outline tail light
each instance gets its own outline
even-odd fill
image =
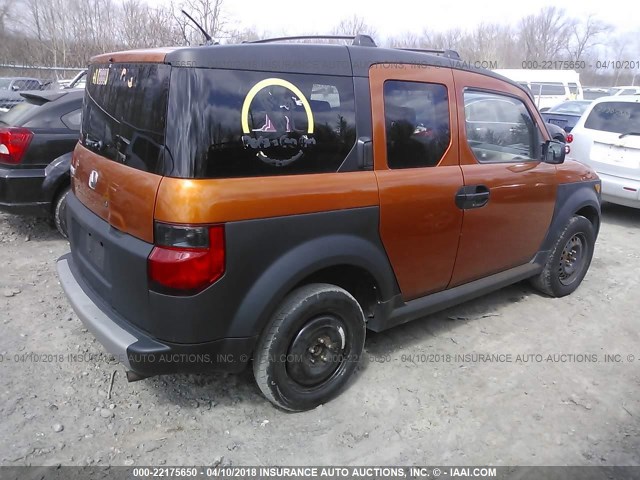
[[[574,134],[568,133],[566,137],[566,142],[568,143],[572,143],[574,138],[573,135]]]
[[[223,225],[207,226],[190,226],[155,223],[155,246],[148,258],[148,275],[151,289],[175,295],[191,295],[197,293],[218,280],[223,276],[225,269],[225,238]]]
[[[11,164],[19,164],[31,141],[33,134],[30,130],[19,127],[7,127],[5,128],[0,128],[0,163]]]

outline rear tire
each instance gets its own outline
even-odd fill
[[[593,256],[595,240],[595,229],[589,220],[584,217],[576,215],[572,217],[559,237],[548,257],[542,272],[531,280],[532,285],[541,292],[553,297],[562,297],[570,294],[577,289],[587,272]]]
[[[59,232],[64,238],[68,238],[67,218],[66,214],[67,198],[70,191],[70,187],[68,186],[63,188],[56,198],[54,202],[54,206],[53,211],[54,216],[53,220],[56,228]]]
[[[311,284],[296,289],[286,297],[269,322],[258,343],[254,357],[253,369],[256,382],[264,395],[274,404],[289,411],[305,411],[325,403],[339,393],[354,372],[363,351],[366,329],[364,314],[356,299],[342,288],[328,284]]]

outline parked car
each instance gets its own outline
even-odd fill
[[[172,372],[240,371],[251,362],[257,384],[268,399],[284,409],[298,411],[313,408],[336,395],[352,375],[363,352],[366,330],[381,331],[527,278],[547,295],[561,297],[574,291],[587,273],[600,223],[599,179],[591,169],[578,162],[564,162],[564,145],[552,140],[529,94],[516,83],[487,70],[470,68],[452,51],[426,53],[380,48],[367,36],[355,36],[353,46],[271,43],[191,47],[111,53],[94,57],[89,68],[80,141],[74,151],[71,169],[73,191],[67,202],[70,252],[57,262],[60,282],[78,316],[99,341],[125,365],[129,381]],[[269,70],[257,70],[256,56]],[[304,62],[282,61],[302,57]]]
[[[39,79],[24,77],[5,77],[0,79],[0,113],[6,112],[11,109],[14,105],[23,101],[23,97],[20,96],[20,92],[36,90],[41,90],[43,86]]]
[[[70,177],[69,173],[71,153],[78,140],[81,120],[81,110],[84,90],[58,90],[22,94],[25,100],[0,118],[0,209],[12,213],[42,216],[50,216],[62,235],[67,236],[66,211],[66,200],[70,187]]]
[[[605,96],[609,96],[610,92],[610,88],[600,87],[585,87],[583,91],[583,96],[584,100],[594,100],[601,97]]]
[[[64,80],[58,80],[58,85],[59,83],[60,88],[85,88],[86,84],[86,69],[76,74],[72,79]]]
[[[70,80],[69,84],[64,87],[66,88],[77,89],[82,88],[83,90],[86,86],[86,79],[87,72],[88,71],[84,70],[79,72]]]
[[[518,83],[529,90],[534,98],[534,102],[539,109],[549,108],[565,100],[583,100],[583,91],[578,72],[571,70],[556,70],[538,69],[534,68],[532,69],[498,69],[494,71]]]
[[[613,203],[640,208],[640,95],[631,96],[613,96],[597,99],[587,110],[574,128],[570,137],[572,157],[585,163],[598,172],[602,180],[602,199]]]
[[[556,105],[541,113],[546,122],[562,127],[567,133],[571,132],[578,120],[591,103],[591,100],[576,100],[574,101],[567,101]]]
[[[610,89],[609,95],[613,96],[628,95],[633,95],[640,94],[640,86],[618,86]]]

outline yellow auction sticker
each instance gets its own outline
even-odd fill
[[[255,84],[250,90],[244,100],[241,113],[242,123],[242,130],[244,134],[250,134],[251,130],[249,126],[248,117],[251,104],[258,93],[265,88],[273,86],[278,86],[283,87],[289,90],[297,97],[304,107],[308,120],[307,134],[312,134],[314,130],[314,120],[312,111],[309,102],[299,88],[294,85],[290,82],[286,80],[278,78],[267,78]]]

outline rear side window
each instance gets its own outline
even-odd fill
[[[450,126],[449,103],[447,89],[445,85],[402,81],[386,81],[384,85],[384,101],[388,167],[392,169],[436,166],[440,162],[450,143]]]
[[[541,150],[539,140],[540,134],[525,105],[521,100],[513,97],[492,93],[469,90],[464,93],[466,135],[468,143],[479,163],[516,162],[527,160],[534,160],[540,158]]]
[[[355,143],[355,115],[353,83],[351,78],[316,75],[288,74],[266,72],[187,68],[173,68],[168,113],[167,145],[173,159],[171,175],[186,178],[225,178],[325,173],[337,172]]]
[[[13,87],[18,91],[35,90],[39,90],[41,86],[40,82],[36,80],[32,79],[22,79],[14,81]]]
[[[82,113],[81,109],[77,109],[62,116],[61,119],[64,124],[70,129],[74,130],[78,130],[80,129]]]
[[[109,65],[94,65],[89,69],[87,86],[85,92],[85,105],[82,117],[81,142],[84,146],[104,157],[140,170],[163,174],[165,153],[164,139],[169,83],[170,66],[159,64],[111,64]]]
[[[640,133],[640,103],[633,102],[603,102],[595,105],[585,122],[585,128],[621,134],[628,133]]]

